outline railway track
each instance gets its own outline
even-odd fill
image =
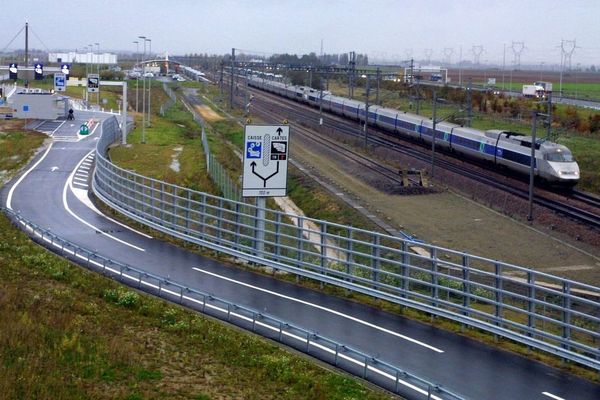
[[[581,191],[574,191],[562,201],[554,198],[544,190],[538,188],[534,197],[534,203],[545,208],[561,214],[571,219],[596,229],[600,229],[600,198]],[[311,107],[292,102],[286,99],[254,89],[252,88],[255,98],[252,109],[262,108],[270,112],[274,111],[272,107],[276,107],[288,118],[303,120],[309,115],[311,121],[317,121],[319,117],[319,112]],[[519,188],[513,184],[503,182],[490,175],[485,175],[471,167],[466,167],[442,158],[436,158],[435,165],[449,171],[511,194],[522,199],[528,199],[528,190]],[[398,138],[389,139],[389,133],[384,133],[374,127],[369,127],[368,143],[375,146],[384,146],[389,149],[424,162],[431,162],[431,153],[401,145]],[[324,114],[323,126],[359,138],[364,138],[364,132],[354,124],[337,117],[333,117],[329,114]],[[570,198],[595,209],[591,211],[584,209],[580,205],[570,204]],[[339,149],[339,143],[335,142],[329,146],[335,145]],[[392,171],[390,167],[380,166],[388,169]]]

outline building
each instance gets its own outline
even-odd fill
[[[104,64],[117,64],[117,55],[112,53],[99,53],[101,54],[90,52],[85,53],[71,52],[66,53],[48,53],[48,61],[54,63],[71,63]]]

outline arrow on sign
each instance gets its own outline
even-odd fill
[[[255,171],[255,168],[257,164],[254,161],[250,164],[252,168],[252,173],[258,177],[263,180],[263,187],[267,188],[266,187],[266,181],[276,175],[279,171],[279,160],[277,163],[276,167],[276,171],[272,174],[266,177],[262,177],[260,174]]]
[[[281,134],[283,131],[281,127],[278,127],[278,129],[276,131],[277,134],[280,135],[281,135]]]
[[[56,166],[54,166],[51,168],[51,172],[54,172],[60,168]]]

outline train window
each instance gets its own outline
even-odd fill
[[[546,160],[552,162],[574,162],[574,158],[570,152],[566,152],[562,151],[561,152],[557,152],[549,153],[545,155]]]

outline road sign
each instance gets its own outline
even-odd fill
[[[80,127],[79,134],[82,135],[88,135],[89,133],[89,128],[86,124],[82,124]]]
[[[88,74],[87,77],[87,83],[88,93],[94,93],[99,92],[99,83],[100,79],[98,74]]]
[[[287,191],[287,164],[289,156],[289,126],[283,125],[279,126],[245,125],[243,185],[242,196],[247,197],[272,197],[285,196]]]
[[[66,89],[66,78],[65,74],[61,73],[55,73],[54,76],[54,90],[57,91],[65,91]]]
[[[16,63],[10,63],[9,66],[9,79],[13,80],[17,80],[18,78],[18,64]]]
[[[43,69],[43,64],[39,63],[36,63],[34,67],[34,76],[35,80],[41,80],[44,78]]]

